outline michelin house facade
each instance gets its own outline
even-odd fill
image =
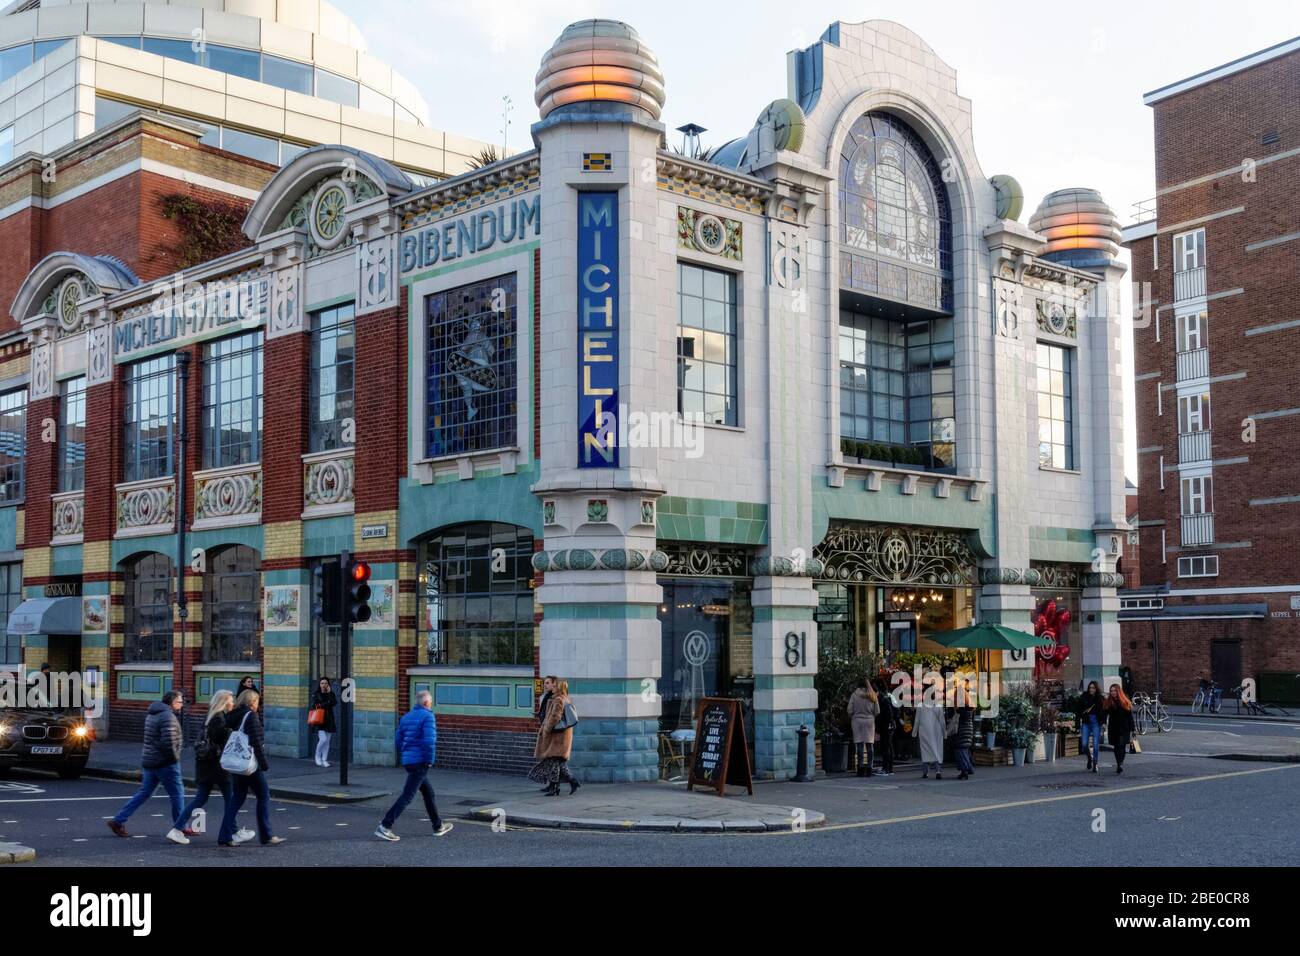
[[[922,40],[894,23],[832,24],[816,44],[788,55],[790,85],[742,136],[698,156],[666,149],[665,81],[647,44],[625,23],[585,20],[566,29],[540,63],[533,150],[423,188],[386,161],[352,148],[315,146],[283,166],[245,220],[248,248],[172,278],[198,288],[160,304],[154,288],[92,256],[52,257],[30,273],[13,306],[31,346],[28,434],[83,389],[87,449],[82,493],[57,491],[57,461],[32,470],[21,547],[27,597],[53,582],[80,580],[85,602],[108,599],[106,619],[78,636],[81,662],[108,672],[111,732],[131,732],[143,701],[165,685],[190,688],[199,701],[251,671],[265,688],[268,736],[277,752],[305,755],[307,690],[318,675],[338,676],[337,637],[315,614],[314,568],[349,547],[373,567],[375,616],[356,632],[356,754],[363,762],[390,763],[393,722],[420,688],[434,691],[442,765],[516,771],[530,763],[538,676],[566,677],[581,715],[572,762],[585,780],[654,780],[704,695],[743,697],[757,776],[792,775],[799,727],[814,722],[818,661],[860,652],[929,651],[928,634],[987,619],[1029,629],[1050,601],[1074,612],[1061,680],[1110,676],[1119,663],[1116,583],[1124,521],[1114,217],[1091,190],[1054,192],[1025,226],[1018,184],[980,169],[955,75]],[[174,438],[178,403],[190,420],[184,505],[187,617],[166,606],[178,546]],[[24,637],[28,663],[49,653],[48,634]],[[1002,677],[1028,677],[1036,662],[1006,657]],[[191,355],[188,393],[178,397],[177,354]]]

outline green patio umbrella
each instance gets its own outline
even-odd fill
[[[1054,642],[1049,638],[1041,637],[1003,625],[990,623],[982,623],[974,626],[928,635],[929,639],[945,647],[956,649],[1005,650],[1026,650],[1040,646],[1051,646]]]

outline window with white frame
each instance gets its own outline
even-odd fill
[[[26,425],[27,388],[23,388],[0,394],[0,503],[17,501],[23,499]]]
[[[1177,351],[1181,353],[1203,348],[1208,345],[1208,315],[1204,312],[1179,315],[1176,320],[1177,338]]]
[[[1072,349],[1041,342],[1037,346],[1038,370],[1038,454],[1041,467],[1071,469],[1075,467],[1073,448],[1072,369]]]
[[[1183,434],[1206,431],[1210,430],[1210,395],[1208,391],[1204,393],[1182,396],[1178,400],[1179,432]]]
[[[1187,477],[1181,479],[1181,515],[1188,516],[1213,513],[1212,476],[1208,475]]]
[[[262,334],[259,330],[216,341],[206,346],[203,360],[204,388],[202,416],[203,428],[203,462],[205,469],[249,464],[260,460],[262,423]]]
[[[83,490],[84,486],[85,466],[86,376],[79,376],[66,380],[61,386],[60,420],[58,433],[59,457],[58,491],[62,492]]]
[[[1201,228],[1174,236],[1173,248],[1174,258],[1174,268],[1176,272],[1189,271],[1206,266],[1205,229]]]
[[[128,482],[163,477],[173,473],[172,447],[176,411],[172,354],[168,354],[137,362],[127,367],[125,375],[124,442],[124,481]]]
[[[1215,555],[1201,555],[1197,556],[1179,557],[1177,564],[1177,572],[1179,578],[1216,577],[1219,572],[1219,557]]]

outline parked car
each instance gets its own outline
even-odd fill
[[[78,779],[87,764],[95,732],[78,709],[13,708],[0,710],[0,773],[15,766],[54,770],[63,779]]]

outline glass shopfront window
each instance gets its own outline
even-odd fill
[[[660,578],[664,596],[658,614],[662,627],[662,674],[658,686],[662,702],[661,727],[666,733],[693,727],[697,702],[704,697],[740,697],[747,700],[747,714],[751,711],[754,682],[753,657],[753,616],[750,581],[710,578]]]
[[[889,655],[896,653],[948,653],[947,649],[928,639],[929,635],[968,626],[975,622],[975,596],[972,588],[919,586],[883,587],[870,584],[848,584],[818,582],[819,605],[815,615],[818,628],[819,658],[822,662],[870,653]]]
[[[203,654],[204,662],[252,663],[259,659],[259,623],[261,582],[259,555],[254,549],[235,544],[209,555],[204,585],[205,619]]]
[[[481,665],[532,665],[534,646],[534,618],[532,580],[533,535],[526,529],[507,524],[482,522],[444,530],[421,545],[421,622],[428,663],[458,666]]]
[[[128,662],[167,662],[172,660],[173,636],[173,593],[174,583],[171,560],[161,553],[150,553],[138,559],[126,566],[123,617],[123,661]]]

